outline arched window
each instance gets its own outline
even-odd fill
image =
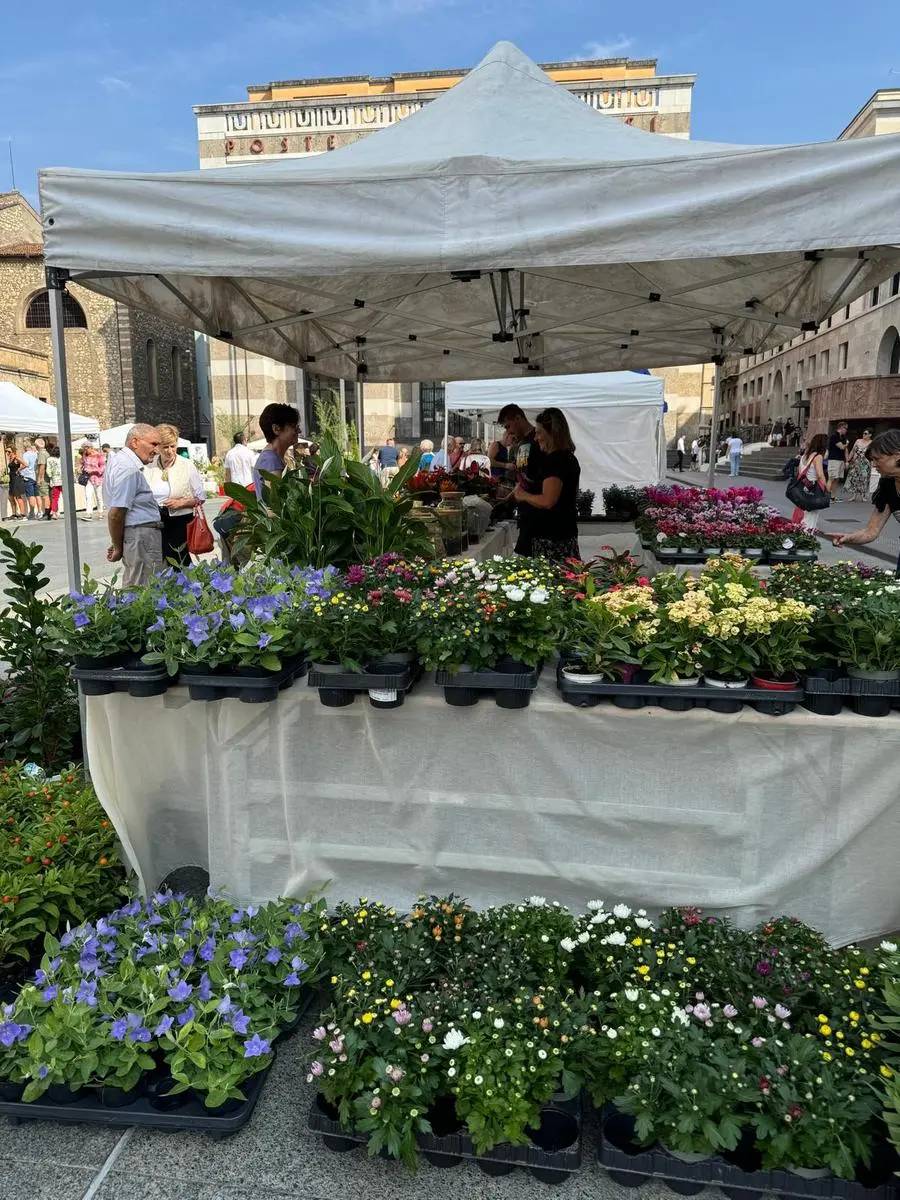
[[[172,374],[174,397],[180,401],[183,397],[183,390],[181,351],[178,346],[172,346],[171,355]]]
[[[157,397],[159,393],[158,380],[158,367],[157,352],[155,343],[152,339],[148,339],[146,343],[146,349],[148,382],[149,390],[151,397]]]
[[[36,294],[30,302],[26,313],[25,326],[30,329],[50,329],[50,304],[48,291],[44,290]],[[84,311],[78,301],[67,292],[63,292],[63,320],[64,328],[87,328],[87,323]]]
[[[880,343],[877,360],[877,375],[900,375],[900,333],[895,326],[891,326],[885,332]]]

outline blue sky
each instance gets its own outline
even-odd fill
[[[308,76],[374,74],[473,65],[500,37],[512,40],[537,61],[616,55],[658,58],[661,74],[695,73],[693,137],[752,144],[834,138],[876,88],[900,85],[900,3],[896,0],[759,0],[747,6],[700,0],[647,0],[612,5],[592,0],[301,0],[293,5],[237,3],[227,0],[41,0],[39,37],[35,33],[35,10],[27,4],[6,5],[0,42],[0,138],[13,138],[17,187],[35,201],[37,168],[62,165],[123,170],[182,170],[197,166],[193,104],[243,99],[247,83]],[[11,186],[5,146],[0,143],[0,191]]]

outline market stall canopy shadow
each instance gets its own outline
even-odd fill
[[[635,129],[594,111],[557,85],[511,43],[501,41],[458,86],[393,127],[333,153],[250,166],[168,174],[124,174],[54,168],[39,173],[46,259],[89,288],[272,357],[332,375],[375,381],[481,378],[543,372],[557,374],[691,363],[760,350],[810,329],[900,267],[900,136],[761,148],[685,141]]]

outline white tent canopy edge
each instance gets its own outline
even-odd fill
[[[593,491],[598,500],[603,488],[612,485],[644,485],[657,483],[664,473],[663,379],[633,372],[612,372],[556,377],[530,377],[447,383],[445,399],[445,419],[450,412],[467,413],[495,423],[500,410],[507,404],[518,404],[532,420],[543,407],[558,407],[567,418],[581,468],[580,488]]]
[[[24,434],[55,434],[60,437],[59,412],[53,405],[48,404],[29,394],[12,382],[0,381],[0,430],[11,433]],[[72,432],[81,435],[99,432],[99,422],[93,418],[70,414]]]

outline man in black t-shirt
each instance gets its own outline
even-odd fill
[[[829,438],[827,450],[829,490],[833,500],[844,478],[846,466],[846,457],[849,444],[847,438],[848,424],[844,421],[839,421],[836,427],[836,432]]]
[[[531,494],[540,490],[542,452],[537,444],[535,429],[519,406],[514,404],[508,404],[499,412],[498,420],[515,442],[514,458],[518,485]],[[535,531],[535,511],[529,505],[520,505],[517,515],[519,534],[515,549],[516,553],[526,555],[531,554],[531,544]]]

